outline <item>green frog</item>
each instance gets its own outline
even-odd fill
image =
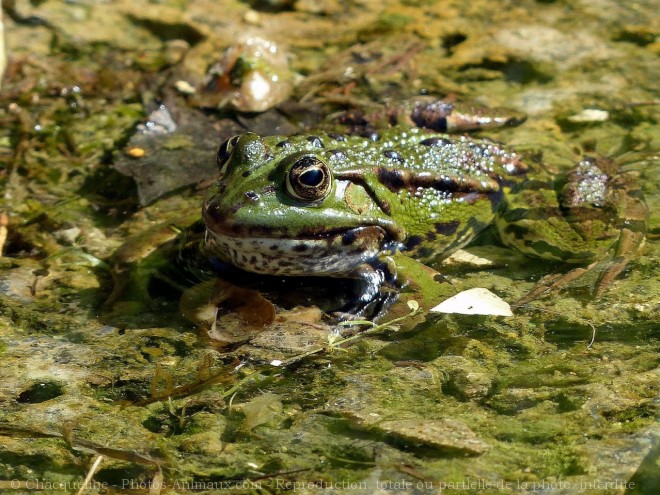
[[[374,299],[391,272],[388,257],[404,254],[431,267],[465,245],[490,226],[495,226],[502,242],[530,256],[576,264],[568,273],[547,277],[525,297],[527,301],[562,287],[590,271],[600,272],[594,293],[599,296],[623,269],[644,238],[648,210],[630,174],[620,173],[611,159],[585,156],[566,177],[556,178],[541,164],[491,140],[451,135],[436,131],[473,129],[506,124],[513,120],[466,116],[435,104],[414,105],[387,119],[394,126],[381,131],[366,128],[357,134],[328,132],[291,136],[262,137],[250,132],[227,139],[218,150],[219,178],[209,191],[203,207],[206,246],[212,255],[245,271],[270,275],[354,278],[362,280],[360,298],[364,303]]]

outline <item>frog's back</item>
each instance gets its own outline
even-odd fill
[[[297,148],[301,146],[330,165],[334,179],[350,181],[352,187],[363,187],[380,210],[406,229],[407,236],[401,247],[422,260],[442,259],[471,240],[476,234],[490,224],[503,200],[506,189],[524,179],[528,169],[519,155],[488,140],[426,132],[417,128],[394,128],[379,132],[366,132],[359,136],[332,134],[290,137],[286,145],[278,143],[274,146]]]

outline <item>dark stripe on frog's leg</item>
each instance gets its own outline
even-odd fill
[[[423,242],[424,242],[424,238],[420,236],[414,235],[412,236],[411,236],[405,241],[404,246],[405,246],[405,250],[413,250]]]
[[[558,207],[537,207],[528,209],[520,208],[499,212],[495,221],[499,234],[500,240],[506,245],[516,249],[528,256],[571,263],[583,263],[591,261],[599,256],[603,250],[598,246],[599,242],[607,239],[590,238],[578,230],[571,224]],[[600,226],[600,220],[595,221]]]
[[[447,122],[447,118],[452,112],[454,108],[453,104],[438,100],[427,104],[420,103],[415,106],[410,113],[410,117],[416,126],[433,130],[439,132],[447,132],[448,128]]]
[[[483,232],[491,226],[490,221],[481,221],[475,217],[471,217],[465,222],[463,228],[459,231],[457,227],[458,234],[455,235],[453,242],[448,245],[444,251],[443,258],[466,245],[474,239],[478,235]]]
[[[445,222],[438,222],[434,224],[435,229],[437,233],[446,236],[450,236],[454,234],[457,230],[460,225],[460,221],[456,220]]]
[[[573,223],[573,218],[577,221],[592,221],[599,220],[605,222],[611,223],[613,211],[609,208],[605,208],[583,207],[581,206],[569,209],[563,209],[556,207],[517,208],[512,210],[507,210],[500,215],[503,220],[512,224],[520,220],[531,221],[543,221],[552,218],[559,218],[564,219],[569,223]]]
[[[527,240],[529,241],[524,241],[526,246],[535,252],[538,257],[545,259],[553,259],[572,262],[570,263],[587,262],[593,259],[598,254],[594,251],[581,252],[577,254],[571,251],[565,251],[550,243],[542,240]],[[577,258],[582,258],[581,260]]]
[[[457,132],[505,127],[513,127],[522,124],[527,118],[525,114],[508,109],[492,109],[484,107],[467,107],[464,106],[455,108],[451,115],[447,117],[447,132]]]
[[[516,222],[522,221],[526,222],[547,219],[551,217],[563,217],[561,210],[557,206],[556,208],[550,207],[545,208],[543,207],[535,208],[531,207],[529,208],[519,208],[511,209],[500,212],[499,217],[508,225],[516,225]],[[525,233],[529,232],[529,229],[525,228]],[[517,231],[518,233],[522,233],[522,231]],[[521,238],[519,235],[517,238]]]
[[[489,222],[485,222],[472,217],[463,223],[455,221],[452,234],[447,234],[454,239],[447,245],[444,236],[437,236],[432,240],[427,239],[427,243],[421,244],[421,237],[417,236],[413,236],[410,243],[406,241],[404,250],[406,254],[427,264],[443,260],[457,250],[468,244],[471,241],[480,233],[489,227]]]

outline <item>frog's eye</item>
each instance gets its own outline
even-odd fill
[[[240,137],[240,135],[236,135],[222,142],[219,148],[216,159],[221,174],[225,174],[227,167],[227,163],[230,157],[232,152]]]
[[[286,178],[286,187],[288,194],[297,199],[305,201],[317,201],[326,197],[330,190],[331,186],[331,174],[326,164],[318,158],[311,156],[305,156],[296,161],[290,169]]]

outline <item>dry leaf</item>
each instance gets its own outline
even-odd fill
[[[430,310],[431,312],[446,313],[453,313],[473,315],[484,315],[513,316],[511,309],[509,304],[490,291],[484,288],[473,288],[452,296]]]

